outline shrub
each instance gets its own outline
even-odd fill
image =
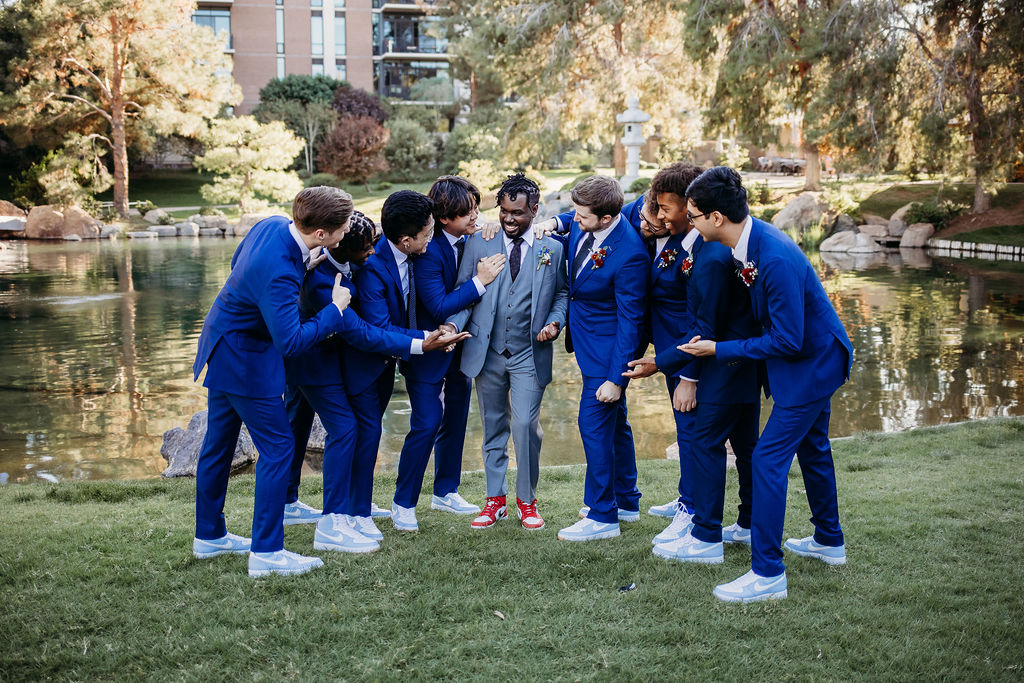
[[[383,191],[391,189],[393,183],[386,181],[382,181],[374,184],[374,189],[377,191]]]
[[[913,203],[904,215],[904,220],[907,224],[922,223],[931,223],[937,231],[947,227],[951,221],[960,215],[968,207],[949,201],[939,202],[933,199],[925,202],[919,202]]]
[[[501,143],[498,137],[485,127],[466,124],[456,127],[450,135],[444,150],[442,164],[446,172],[453,172],[459,167],[460,163],[477,160],[487,160],[496,163],[501,153]]]
[[[309,176],[304,182],[304,187],[321,186],[326,186],[335,187],[340,189],[344,189],[342,182],[334,175],[330,173],[317,173]]]
[[[562,186],[560,189],[561,192],[571,191],[578,183],[594,174],[587,172],[589,173],[584,173],[577,176],[573,179]]]
[[[344,180],[365,185],[371,176],[389,169],[383,152],[389,138],[389,131],[374,119],[367,116],[341,119],[322,144],[319,150],[317,159],[321,167]]]
[[[825,184],[822,195],[822,199],[828,206],[833,219],[840,214],[846,214],[854,218],[860,217],[860,198],[855,196],[850,186],[837,183]]]
[[[390,175],[394,179],[401,181],[410,181],[419,178],[425,170],[433,164],[435,151],[432,141],[424,128],[414,121],[407,119],[398,119],[389,122],[390,138],[384,150],[385,157],[391,169]]]
[[[379,97],[363,90],[352,87],[346,83],[336,89],[332,106],[341,119],[369,117],[379,124],[384,124],[390,117],[390,106]]]
[[[174,225],[177,221],[176,217],[166,214],[159,217],[158,222],[161,225]]]
[[[752,188],[751,195],[752,203],[762,205],[771,203],[770,189],[767,181],[755,184]]]
[[[596,163],[596,159],[593,155],[581,150],[575,150],[567,153],[564,158],[563,163],[569,167],[576,167],[585,172],[593,172]]]
[[[473,160],[460,162],[457,168],[457,174],[465,178],[474,184],[484,193],[502,184],[503,178],[501,174],[497,169],[493,161],[486,159],[471,159]]]
[[[641,177],[633,181],[630,185],[628,192],[640,194],[646,192],[651,185],[652,179],[648,177]]]
[[[216,216],[223,217],[225,213],[218,208],[214,206],[202,206],[199,211],[199,215],[204,216]]]
[[[765,222],[771,222],[775,215],[776,215],[780,212],[782,207],[778,206],[769,206],[761,209],[759,213],[754,214],[755,217]]]
[[[136,203],[135,208],[142,214],[149,212],[158,208],[156,204],[151,201],[147,200],[141,200]]]

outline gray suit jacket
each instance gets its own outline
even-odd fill
[[[535,268],[531,305],[531,343],[538,382],[542,388],[551,381],[552,371],[553,342],[537,342],[536,337],[545,326],[558,321],[560,330],[564,330],[568,303],[568,286],[565,273],[564,249],[561,243],[549,237],[534,241],[533,253],[524,260],[522,269]],[[447,320],[461,330],[469,331],[473,336],[464,342],[461,369],[467,376],[476,377],[482,369],[489,345],[496,310],[497,286],[509,283],[510,273],[507,264],[496,280],[486,287],[482,299],[473,306],[457,313]],[[485,241],[479,233],[468,238],[458,276],[459,285],[471,279],[476,273],[477,262],[483,257],[505,252],[503,235],[499,234],[489,241]],[[539,264],[540,255],[546,248],[550,254],[550,263],[546,265]]]

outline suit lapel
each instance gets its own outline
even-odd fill
[[[387,238],[382,236],[375,248],[377,254],[379,254],[397,289],[397,297],[400,308],[400,314],[403,318],[407,316],[406,305],[401,279],[396,260],[390,243]]]
[[[667,241],[662,251],[656,253],[652,265],[652,270],[651,285],[663,274],[671,274],[674,268],[677,268],[681,262],[687,255],[681,246],[683,235],[672,235]],[[675,259],[672,264],[663,268],[659,268],[660,256],[663,252],[672,250],[674,249],[678,250]]]
[[[625,219],[620,219],[618,224],[608,235],[597,249],[607,249],[606,264],[608,258],[613,258],[615,249],[622,236],[622,229],[633,229],[627,225]],[[579,276],[576,280],[576,285],[579,286],[597,269],[594,262],[590,257],[585,261]]]
[[[757,220],[753,220],[748,245],[746,261],[751,262],[756,266],[759,260],[760,244],[763,228],[759,225]],[[749,288],[751,297],[752,310],[760,322],[764,322],[759,314],[758,301],[760,291],[762,284],[759,276]]]

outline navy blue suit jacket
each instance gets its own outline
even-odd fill
[[[829,396],[848,379],[852,361],[852,347],[846,332],[813,267],[797,245],[773,225],[754,218],[748,245],[747,261],[756,267],[757,275],[748,290],[754,316],[761,328],[759,335],[746,339],[717,343],[716,352],[721,361],[764,360],[767,377],[766,393],[770,393],[778,405],[790,407],[802,405]]]
[[[397,263],[387,238],[382,236],[375,246],[375,252],[355,275],[358,296],[355,300],[354,307],[363,320],[369,324],[387,331],[416,338],[424,338],[422,330],[407,329],[407,310]],[[362,391],[372,383],[386,370],[393,373],[396,359],[391,356],[368,352],[347,346],[344,353],[343,370],[347,390],[350,394]]]
[[[760,329],[753,317],[746,288],[736,275],[731,249],[717,242],[706,243],[699,236],[693,246],[693,266],[690,272],[687,298],[689,325],[674,342],[659,351],[656,360],[659,369],[670,375],[681,371],[683,375],[697,380],[697,403],[710,403],[727,405],[759,402],[759,388],[756,362],[727,361],[717,356],[696,359],[678,350],[678,345],[688,342],[695,334],[717,342],[744,339],[757,334]]]
[[[341,329],[309,350],[285,360],[287,382],[291,385],[312,386],[343,385],[342,362],[342,352],[345,344],[363,351],[374,352],[407,359],[410,351],[411,337],[381,329],[367,324],[352,307],[343,312]],[[331,261],[325,260],[315,269],[307,273],[299,298],[300,317],[305,321],[330,302],[335,279],[340,272]],[[351,279],[343,274],[341,283],[350,290],[355,301],[357,289]]]
[[[426,330],[433,330],[445,322],[453,315],[477,302],[481,297],[478,293],[474,282],[470,280],[457,287],[458,269],[454,252],[441,230],[437,230],[425,253],[414,258],[414,271],[417,300],[417,324]],[[401,370],[408,378],[433,383],[442,379],[453,362],[457,363],[461,356],[461,347],[454,353],[447,353],[442,350],[432,351],[410,359],[407,363],[402,364]]]
[[[193,368],[195,380],[208,364],[204,385],[210,389],[251,397],[280,397],[285,391],[284,358],[307,350],[341,328],[343,315],[333,304],[325,306],[306,321],[301,321],[297,303],[305,271],[301,249],[290,233],[288,217],[274,216],[258,222],[239,244],[232,259],[232,270],[205,320]]]

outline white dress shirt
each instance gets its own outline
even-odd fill
[[[532,248],[535,238],[532,227],[526,230],[520,237],[524,241],[526,246],[520,248],[520,270],[525,262],[528,249]],[[514,242],[503,230],[502,233],[506,254],[511,254]]]
[[[745,220],[742,231],[736,246],[732,248],[733,257],[746,265],[749,239],[752,227],[752,218],[748,215]]]
[[[459,251],[456,244],[461,237],[453,235],[446,230],[440,230],[450,245],[454,255],[457,267],[460,265],[459,260]],[[473,281],[479,296],[484,296],[485,288],[478,276],[474,276],[471,281]],[[464,243],[469,240],[465,238]]]
[[[595,240],[589,252],[592,254],[599,250],[603,242],[619,223],[622,215],[618,215],[607,228],[601,229],[588,234],[593,235]],[[587,238],[585,235],[582,235],[579,244],[575,257],[583,247],[583,245]],[[579,269],[572,275],[576,278],[586,265],[586,260],[582,261]]]

